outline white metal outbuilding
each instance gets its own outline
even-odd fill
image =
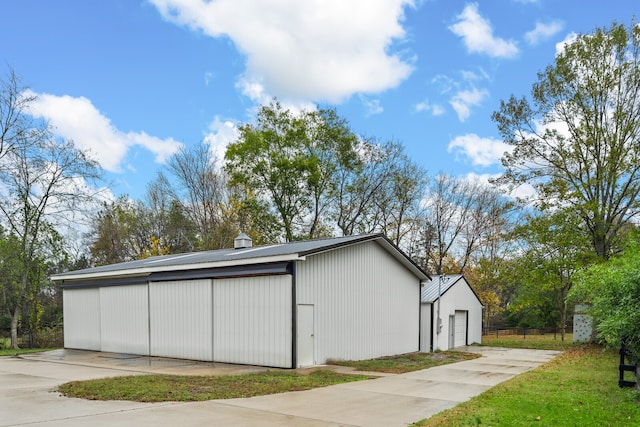
[[[291,368],[323,364],[329,359],[357,360],[418,351],[420,344],[420,284],[430,277],[383,235],[374,234],[273,245],[163,256],[53,275],[52,280],[62,282],[64,305],[64,336],[66,348],[82,349],[221,362]]]
[[[462,275],[442,275],[434,278],[424,284],[421,293],[421,328],[420,351],[427,351],[446,350],[475,343],[481,343],[482,337],[482,305],[476,294]]]

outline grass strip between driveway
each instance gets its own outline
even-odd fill
[[[294,371],[280,371],[276,370],[250,374],[214,376],[144,375],[69,382],[58,387],[59,392],[66,396],[95,400],[126,400],[144,402],[183,401],[195,401],[249,397],[310,389],[348,382],[370,379],[375,377],[356,373],[340,373],[327,368],[314,370],[309,373],[301,374]],[[454,351],[431,353],[413,353],[362,361],[344,361],[331,363],[353,367],[361,371],[400,373],[407,372],[479,357],[478,355]]]
[[[415,424],[422,427],[447,426],[631,426],[640,425],[640,416],[639,393],[633,389],[619,389],[618,384],[618,353],[614,350],[604,350],[599,346],[580,345],[562,354],[543,366],[520,375],[496,386],[476,397],[455,407]]]
[[[342,383],[370,379],[370,376],[345,374],[323,369],[319,369],[307,374],[282,371],[267,371],[259,373],[234,375],[210,376],[148,375],[118,377],[66,383],[58,387],[58,391],[66,396],[95,400],[126,400],[143,402],[184,401],[198,401],[220,399],[240,398],[311,389]]]
[[[358,361],[330,360],[327,364],[352,367],[360,371],[394,373],[396,374],[425,369],[441,365],[474,359],[481,355],[466,352],[452,351],[441,351],[430,353],[422,353],[418,352]]]

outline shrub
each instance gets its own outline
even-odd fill
[[[640,249],[636,240],[627,244],[624,251],[619,255],[603,263],[594,265],[577,276],[577,281],[572,294],[578,301],[590,304],[589,314],[593,315],[599,341],[610,347],[619,347],[623,338],[634,360],[640,360]]]

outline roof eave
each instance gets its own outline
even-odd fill
[[[270,263],[275,262],[304,260],[306,258],[295,254],[282,255],[267,257],[260,257],[248,259],[243,259],[227,261],[218,261],[192,264],[146,267],[123,270],[108,271],[104,272],[82,273],[77,274],[71,273],[64,273],[51,276],[51,281],[57,281],[117,277],[128,277],[145,276],[153,273],[180,270],[190,270],[211,268],[226,267],[241,265]]]

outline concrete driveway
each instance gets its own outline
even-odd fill
[[[507,379],[545,363],[561,353],[554,351],[467,347],[462,349],[482,354],[481,358],[399,375],[388,375],[375,379],[299,392],[249,398],[189,403],[155,403],[151,404],[117,401],[105,402],[66,398],[53,391],[58,385],[68,381],[103,377],[155,373],[215,374],[262,370],[263,368],[228,365],[99,353],[61,351],[26,355],[19,358],[8,357],[0,358],[0,426],[36,425],[41,426],[176,426],[227,426],[404,426],[456,405]]]

